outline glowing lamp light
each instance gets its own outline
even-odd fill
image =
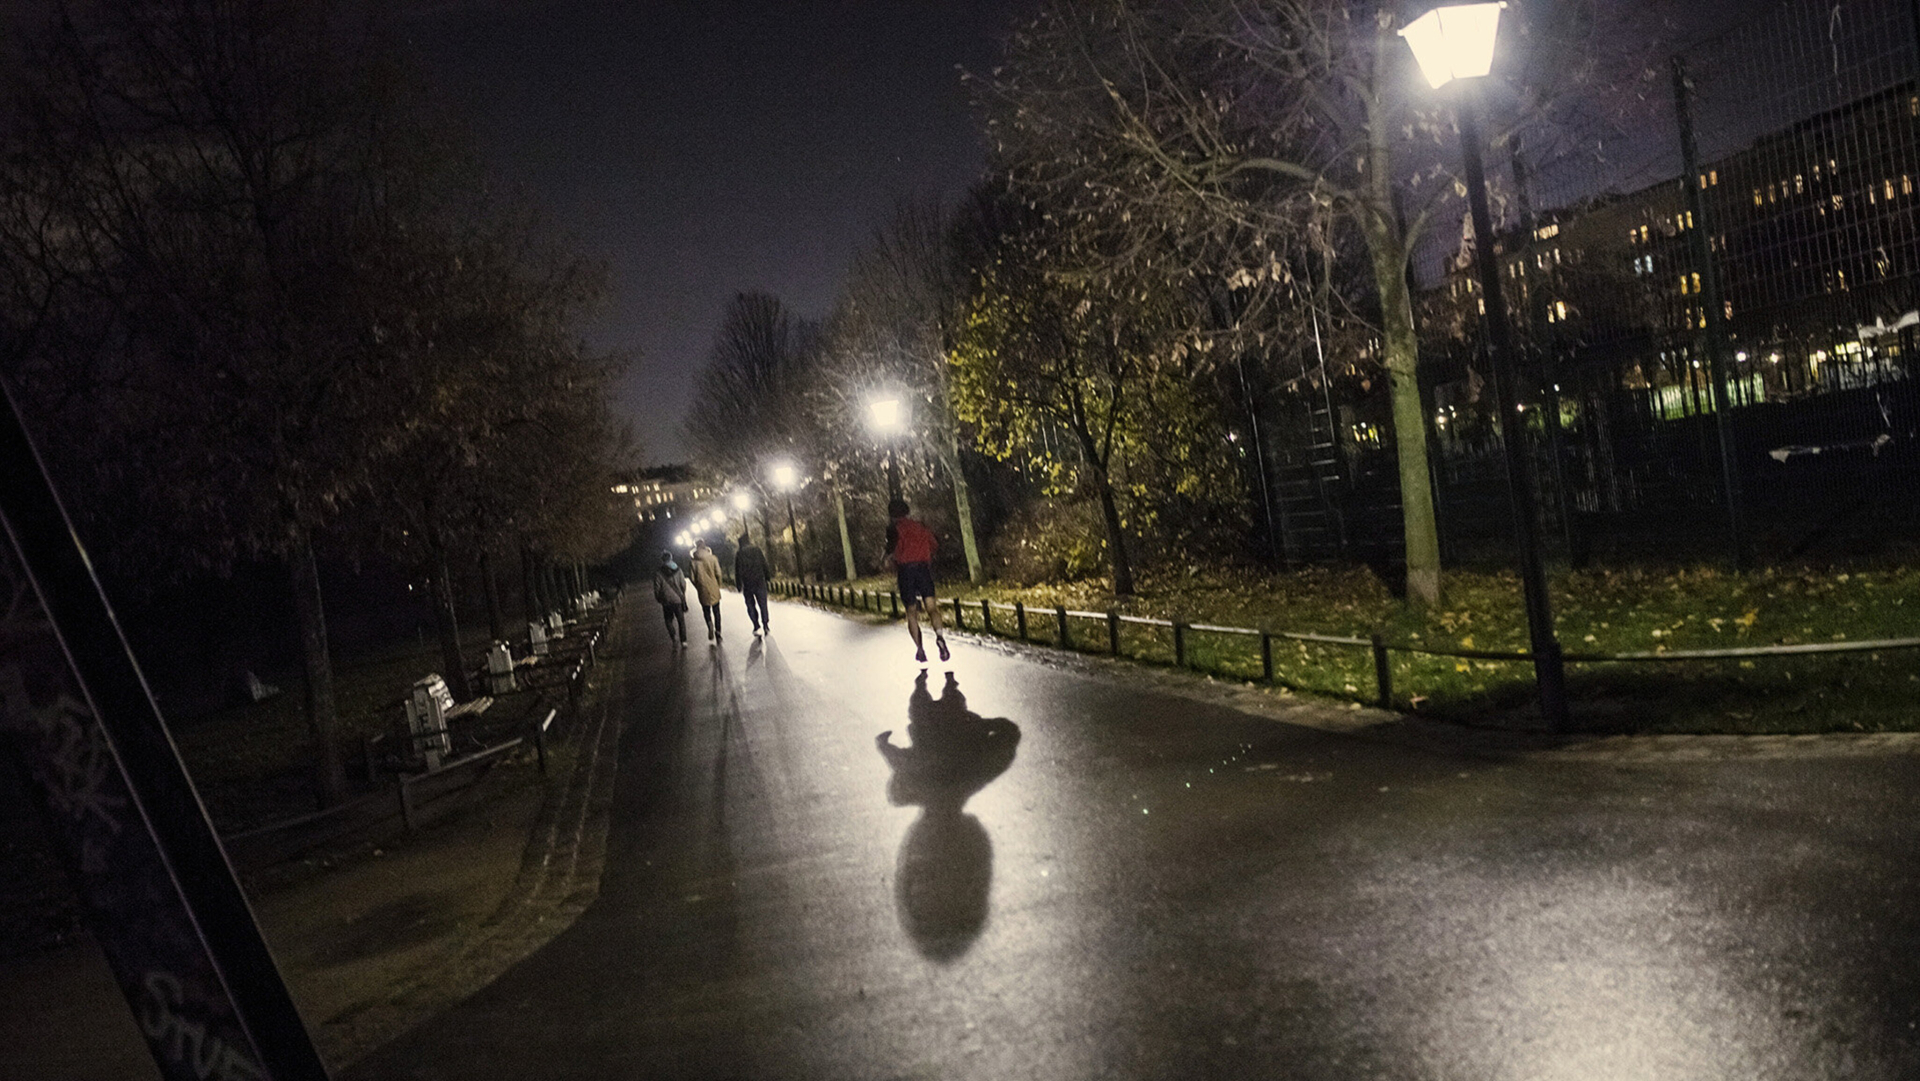
[[[735,509],[743,512],[747,510],[751,507],[752,503],[750,495],[745,492],[735,492],[731,498],[731,503]]]
[[[872,399],[868,404],[871,422],[874,428],[882,433],[898,431],[903,427],[902,404],[899,398],[892,396],[885,396]]]
[[[796,467],[791,462],[780,462],[772,466],[770,472],[776,486],[783,490],[790,490],[797,486],[798,474]]]
[[[1438,89],[1457,79],[1485,77],[1491,69],[1500,14],[1505,2],[1454,5],[1435,8],[1398,32],[1409,44],[1423,73],[1434,89]]]

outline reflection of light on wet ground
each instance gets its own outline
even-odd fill
[[[1771,989],[1743,981],[1733,969],[1727,945],[1704,942],[1698,929],[1717,924],[1680,892],[1599,871],[1556,874],[1530,882],[1494,881],[1471,875],[1377,884],[1380,925],[1365,948],[1349,941],[1346,971],[1321,974],[1335,984],[1357,985],[1364,1012],[1386,1018],[1406,1018],[1407,1028],[1382,1039],[1409,1076],[1500,1081],[1697,1081],[1789,1077],[1772,1061],[1778,1005]]]

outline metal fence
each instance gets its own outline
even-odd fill
[[[949,598],[939,603],[952,628],[1068,650],[1159,664],[1332,695],[1385,709],[1412,708],[1425,698],[1434,674],[1449,665],[1528,665],[1533,660],[1529,652],[1440,646],[1373,633],[1365,637],[1267,628],[1250,628],[1124,614],[976,599]],[[1563,654],[1566,664],[1601,668],[1610,666],[1750,664],[1756,660],[1920,651],[1920,637],[1704,649],[1664,649],[1607,653],[1579,651]],[[898,593],[892,591],[781,580],[773,582],[773,591],[786,597],[893,618],[902,615]],[[1523,678],[1509,681],[1512,686],[1525,686]]]
[[[1543,533],[1578,564],[1591,556],[1792,557],[1836,542],[1910,537],[1920,496],[1920,392],[1914,358],[1920,323],[1920,17],[1910,0],[1786,0],[1661,60],[1645,120],[1595,153],[1535,163],[1519,143],[1492,153],[1509,199],[1498,246],[1511,312],[1526,350],[1522,415],[1538,457]],[[1285,552],[1295,560],[1399,554],[1398,492],[1384,382],[1340,378],[1323,367],[1319,380],[1278,373],[1296,391],[1270,401],[1274,486]],[[1435,487],[1444,551],[1450,561],[1503,551],[1511,531],[1500,444],[1471,273],[1448,253],[1429,253],[1420,305]]]

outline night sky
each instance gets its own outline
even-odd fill
[[[1011,19],[1038,6],[1036,0],[419,0],[401,27],[449,106],[467,119],[482,157],[498,180],[526,192],[560,232],[611,265],[613,293],[607,312],[587,330],[593,343],[638,357],[621,395],[653,462],[684,460],[679,421],[728,297],[744,289],[772,292],[805,316],[825,315],[850,257],[900,197],[959,195],[984,169],[979,127],[956,68],[989,71]],[[1641,32],[1688,41],[1748,4],[1769,12],[1782,0],[1635,0],[1627,23]]]
[[[809,317],[826,313],[849,257],[901,196],[958,196],[984,168],[984,149],[955,65],[985,72],[998,56],[998,39],[1024,0],[597,0],[563,3],[480,0],[428,5],[407,18],[406,34],[451,106],[469,119],[479,150],[498,180],[525,189],[558,230],[610,263],[614,289],[607,314],[588,331],[595,344],[632,351],[640,357],[622,392],[652,461],[684,459],[678,423],[726,300],[742,289],[772,292]]]

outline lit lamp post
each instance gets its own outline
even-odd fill
[[[742,534],[751,536],[747,514],[752,505],[752,498],[747,492],[741,491],[733,494],[731,501],[734,508],[739,512],[742,525]]]
[[[905,425],[902,402],[896,395],[886,394],[870,399],[868,403],[871,427],[886,441],[887,455],[887,466],[890,500],[898,500],[902,497],[894,454],[894,437],[904,430]]]
[[[1494,251],[1494,239],[1482,161],[1479,110],[1472,81],[1490,73],[1502,3],[1475,3],[1435,8],[1400,31],[1409,44],[1424,75],[1436,90],[1462,79],[1457,105],[1466,183],[1474,231],[1476,267],[1485,303],[1484,321],[1494,363],[1496,400],[1500,412],[1504,447],[1537,688],[1542,714],[1556,731],[1564,728],[1568,719],[1563,657],[1555,633],[1540,552],[1533,480],[1533,464],[1525,446],[1526,433],[1517,408],[1518,363]]]
[[[773,465],[770,471],[773,482],[778,489],[786,494],[786,501],[789,518],[790,541],[794,570],[797,578],[802,575],[800,556],[798,548],[798,531],[793,507],[792,494],[798,483],[798,471],[790,461],[781,461]]]

